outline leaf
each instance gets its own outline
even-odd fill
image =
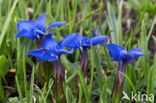
[[[97,77],[97,82],[99,86],[100,91],[102,91],[104,80],[103,76],[104,76],[102,73],[102,68],[100,58],[98,53],[96,52],[98,51],[94,51],[95,54],[94,61],[96,67]]]
[[[74,96],[71,89],[67,86],[66,89],[66,97],[67,103],[72,103],[76,103],[76,99],[75,101]],[[73,102],[71,102],[71,101],[72,101]]]
[[[3,55],[1,56],[0,57],[0,75],[3,77],[7,74],[9,69],[9,65],[8,61],[4,55]]]
[[[16,97],[11,97],[13,98],[9,98],[9,103],[17,103],[18,102],[18,98]]]
[[[23,98],[21,90],[20,84],[18,80],[17,75],[15,76],[17,87],[18,93],[21,103],[23,103]]]
[[[85,81],[85,79],[81,70],[79,66],[78,68],[78,74],[79,74],[82,87],[86,101],[86,103],[91,103],[90,98],[88,91],[87,85]]]
[[[8,14],[7,18],[4,24],[0,37],[0,48],[2,43],[3,40],[8,27],[11,20],[11,17],[15,8],[18,1],[19,0],[15,0],[11,9]]]

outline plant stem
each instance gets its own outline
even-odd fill
[[[82,70],[83,76],[86,77],[87,75],[88,66],[89,62],[88,57],[88,49],[84,47],[83,50],[80,50],[81,56],[80,60],[79,65]],[[79,89],[78,91],[80,82],[80,78],[77,74],[76,82],[76,86],[75,93],[78,97],[79,94],[78,93]]]
[[[63,70],[60,59],[60,58],[59,56],[58,61],[55,61],[54,66],[55,70],[54,71],[54,81],[55,87],[56,99],[56,103],[66,103],[65,98],[63,86],[63,83],[65,79],[64,77],[65,73]]]
[[[0,92],[1,90],[0,97],[0,102],[4,101],[3,102],[5,103],[6,102],[4,92],[2,81],[1,74],[0,76]]]
[[[81,55],[81,58],[79,64],[82,70],[84,77],[86,77],[88,68],[89,61],[88,58],[88,49],[87,48],[83,48],[83,51],[80,51]]]
[[[124,61],[120,61],[119,63],[118,72],[115,78],[113,91],[112,96],[112,103],[119,103],[122,93],[124,80],[124,76],[119,72],[125,73],[127,64],[128,63]]]

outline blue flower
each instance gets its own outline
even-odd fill
[[[110,43],[112,44],[105,44],[105,46],[109,51],[110,58],[111,56],[114,60],[115,61],[125,61],[131,64],[135,59],[141,56],[145,55],[145,53],[139,52],[143,49],[141,48],[137,48],[131,49],[131,50],[127,52],[128,51],[124,50],[126,49],[116,44]]]
[[[65,42],[64,41],[68,44],[63,43],[63,45],[68,47],[71,48],[75,49],[80,48],[90,48],[92,44],[94,46],[105,42],[110,38],[107,36],[98,36],[98,30],[95,30],[93,34],[94,37],[83,37],[82,35],[74,33],[70,34],[64,38],[65,39],[61,42]],[[67,40],[68,42],[69,43],[66,42]]]
[[[32,50],[27,52],[27,54],[30,54],[34,56],[39,59],[39,60],[43,62],[48,61],[57,61],[61,54],[71,54],[73,53],[73,49],[72,49],[69,51],[65,50],[64,47],[61,42],[57,42],[57,41],[53,39],[52,34],[51,35],[49,34],[48,36],[47,34],[43,40],[43,44],[42,49]]]
[[[49,25],[47,29],[45,28],[46,26],[46,14],[43,14],[34,21],[28,20],[19,21],[17,24],[18,34],[17,32],[16,37],[27,37],[31,39],[32,40],[33,40],[37,37],[38,38],[43,35],[48,35],[44,32],[46,32],[50,29],[54,27],[60,26],[65,24],[65,22],[56,22],[50,25]]]

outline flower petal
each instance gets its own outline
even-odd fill
[[[43,28],[47,27],[46,26],[46,18],[47,14],[46,13],[40,16],[35,20],[35,24],[41,26]]]
[[[83,37],[83,39],[79,42],[81,47],[83,47],[90,48],[91,46],[91,41],[92,37]]]
[[[48,36],[47,34],[43,40],[43,48],[49,50],[49,49],[53,49],[54,48],[55,49],[57,44],[58,44],[56,40],[53,39],[52,34],[49,34]]]
[[[128,62],[130,65],[134,60],[134,56],[128,53],[126,52],[128,51],[121,51],[120,53],[122,60]]]
[[[107,36],[98,36],[100,37],[95,37],[91,39],[92,44],[93,46],[96,45],[103,43],[107,41],[108,41],[109,37]]]
[[[22,32],[20,31],[25,30],[29,32],[30,30],[31,32],[34,27],[35,26],[33,21],[19,21],[18,23],[17,21],[17,26],[18,32]]]
[[[59,49],[57,50],[56,51],[55,49],[54,54],[58,55],[65,54],[72,54],[74,50],[72,49],[69,51],[68,51],[64,49]]]
[[[74,33],[72,33],[70,34],[63,39],[63,40],[59,42],[59,46],[60,45],[63,47],[67,47],[71,48],[76,49],[80,47],[79,42],[83,37],[81,35]]]
[[[146,54],[141,52],[136,51],[132,51],[128,53],[134,56],[134,58],[139,58],[137,57],[143,56]]]
[[[110,58],[111,57],[115,60],[113,61],[118,61],[122,60],[122,56],[121,58],[122,52],[126,52],[126,50],[122,47],[118,45],[112,43],[110,44],[106,44],[104,45],[109,51]]]
[[[98,36],[98,31],[99,30],[95,29],[93,35],[94,37]]]
[[[129,53],[135,51],[141,51],[143,49],[141,48],[134,48],[130,50]]]
[[[18,37],[27,37],[31,39],[32,40],[36,39],[35,38],[34,34],[32,33],[34,32],[23,30],[19,32],[18,32],[15,37],[17,38]]]
[[[56,61],[57,60],[56,56],[51,56],[51,55],[48,51],[41,49],[35,49],[37,50],[32,50],[27,52],[27,54],[33,55],[34,56],[38,59],[43,62],[48,61]]]
[[[45,31],[47,31],[52,28],[63,25],[66,23],[64,22],[56,22],[48,26],[47,30]]]
[[[135,49],[131,49],[128,53],[134,56],[134,58],[137,58],[141,56],[145,55],[145,53],[139,52],[143,49],[141,48],[133,48]]]

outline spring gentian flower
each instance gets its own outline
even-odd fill
[[[47,14],[46,13],[44,14],[39,17],[34,21],[30,20],[25,20],[17,22],[17,26],[18,32],[16,35],[16,39],[18,37],[27,37],[31,39],[32,40],[36,39],[37,48],[39,49],[42,48],[42,43],[43,37],[44,35],[48,35],[48,33],[46,33],[48,30],[54,27],[60,26],[65,24],[65,22],[56,22],[48,26],[48,28],[46,28],[46,16]]]
[[[112,97],[112,102],[115,103],[119,103],[122,92],[123,87],[124,79],[123,75],[120,73],[119,72],[125,73],[127,64],[131,64],[135,59],[141,56],[145,55],[145,53],[139,52],[143,49],[141,48],[137,48],[131,49],[131,50],[127,52],[128,51],[124,50],[126,49],[118,45],[114,44],[105,44],[105,46],[109,51],[110,58],[111,56],[114,60],[115,61],[119,61],[118,72],[115,79],[113,92]]]
[[[48,34],[44,32],[46,32],[50,29],[54,27],[60,26],[65,24],[65,22],[56,22],[48,26],[48,28],[46,28],[46,16],[47,14],[46,13],[44,14],[39,17],[34,21],[30,20],[25,20],[17,22],[17,26],[18,32],[16,35],[16,37],[27,37],[31,39],[32,40],[34,40],[35,38],[39,38],[38,39],[42,36]]]
[[[63,41],[61,41],[64,47],[65,46],[76,50],[77,49],[79,48],[81,56],[80,60],[79,65],[82,70],[84,77],[88,76],[87,75],[88,66],[89,62],[88,57],[88,50],[89,48],[90,50],[91,46],[95,46],[102,43],[106,42],[109,38],[108,36],[98,36],[98,30],[95,30],[93,34],[93,37],[85,37],[81,35],[75,33],[69,34],[69,35],[65,37]],[[77,75],[76,82],[76,88],[78,88],[80,81],[79,75],[78,77]],[[75,92],[76,96],[78,93],[78,89],[76,89]]]
[[[66,36],[62,42],[67,42],[62,44],[64,44],[64,46],[75,49],[79,48],[81,56],[81,58],[79,64],[84,74],[85,77],[87,73],[88,63],[88,49],[92,48],[90,47],[92,46],[90,45],[95,46],[102,43],[106,42],[109,38],[108,36],[98,36],[98,30],[95,30],[93,34],[93,37],[84,37],[81,35],[75,33],[69,34],[71,35]]]
[[[34,56],[39,59],[39,60],[43,62],[48,61],[54,61],[54,77],[55,91],[57,96],[56,96],[57,98],[56,99],[58,103],[64,103],[65,101],[65,99],[63,87],[63,83],[65,79],[64,77],[64,73],[65,73],[63,69],[61,64],[60,57],[63,54],[71,54],[73,53],[73,49],[72,49],[68,51],[64,49],[63,43],[68,44],[65,42],[57,42],[57,41],[53,39],[52,35],[49,34],[48,36],[47,34],[43,40],[43,45],[41,49],[34,50],[26,52],[28,53],[26,54],[30,54]]]
[[[64,22],[56,22],[48,26],[48,28],[46,28],[46,14],[43,14],[34,21],[30,20],[25,20],[17,22],[17,26],[18,32],[16,35],[16,39],[18,37],[27,37],[31,39],[32,40],[36,39],[37,48],[40,49],[42,48],[42,43],[44,35],[48,35],[50,33],[46,33],[49,29],[55,27],[60,26],[66,23]],[[36,52],[40,53],[38,54],[42,53],[42,55],[38,55],[37,58],[41,59],[40,60],[42,59],[42,61],[46,61],[47,59],[50,60],[54,60],[55,58],[56,57],[51,57],[49,53],[50,52],[46,52],[42,50],[36,50]],[[44,70],[44,64],[41,62],[39,62],[42,75],[42,77],[45,77]],[[45,57],[47,58],[42,58]]]
[[[43,45],[41,49],[32,50],[27,52],[27,54],[30,54],[34,56],[38,59],[43,62],[48,61],[58,61],[62,53],[63,54],[71,54],[73,53],[73,49],[72,49],[69,51],[65,50],[61,43],[56,41],[57,40],[53,39],[52,35],[49,34],[48,36],[47,34],[43,40]]]

